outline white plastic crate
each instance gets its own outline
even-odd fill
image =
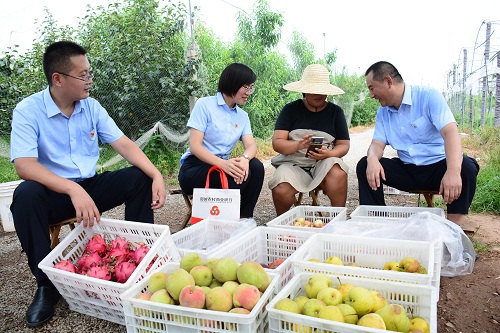
[[[414,207],[392,206],[381,206],[359,205],[350,215],[350,219],[362,220],[371,220],[375,221],[380,220],[391,220],[404,219],[410,217],[415,214],[421,212],[428,212],[445,218],[445,214],[443,208],[427,207]]]
[[[212,254],[214,258],[230,257],[234,258],[237,262],[253,261],[263,264],[268,264],[280,259],[285,259],[277,268],[271,269],[266,268],[266,272],[273,272],[279,275],[276,292],[278,292],[293,277],[293,269],[291,263],[291,255],[310,237],[315,233],[298,230],[272,228],[264,226],[260,226],[245,234],[245,236],[231,241]]]
[[[197,252],[205,260],[212,256],[213,252],[219,249],[231,239],[240,237],[256,227],[256,223],[211,219],[205,219],[172,235],[173,239],[182,257],[190,252]]]
[[[12,214],[10,210],[10,206],[12,202],[13,198],[13,193],[15,189],[23,180],[18,180],[20,181],[15,181],[3,183],[0,184],[0,217],[3,229],[6,232],[11,232],[15,231],[15,226],[14,226]]]
[[[299,273],[275,296],[267,306],[269,321],[269,332],[274,333],[309,332],[314,332],[319,329],[334,333],[376,333],[389,332],[385,330],[363,327],[352,324],[342,323],[284,311],[275,309],[276,303],[280,300],[287,297],[293,299],[298,296],[305,295],[304,287],[312,273]],[[378,291],[390,304],[399,304],[405,308],[409,317],[414,316],[418,316],[424,318],[429,324],[431,333],[437,333],[437,302],[434,287],[397,282],[379,281],[377,280],[343,276],[339,276],[332,274],[328,274],[332,281],[334,287],[339,285],[338,278],[343,283]]]
[[[120,294],[129,288],[137,282],[142,280],[148,276],[156,269],[171,261],[179,262],[181,257],[171,237],[169,227],[165,225],[151,224],[101,218],[100,224],[95,223],[92,228],[84,228],[81,223],[64,238],[38,265],[50,279],[69,305],[71,310],[124,325],[125,321]],[[73,263],[82,255],[86,244],[94,234],[100,234],[107,242],[121,236],[133,243],[145,243],[151,248],[144,258],[125,283],[107,281],[61,270],[53,267],[58,261],[70,259]],[[146,273],[146,268],[154,258],[154,263]]]
[[[301,205],[291,209],[288,211],[278,216],[266,224],[269,227],[285,228],[313,232],[322,232],[322,228],[294,226],[297,218],[302,217],[312,222],[315,220],[319,219],[323,221],[325,225],[332,222],[346,220],[347,216],[346,213],[347,209],[343,207],[309,206]]]
[[[268,332],[268,319],[266,307],[270,300],[278,280],[278,275],[274,273],[268,273],[271,278],[270,284],[250,313],[245,315],[210,310],[185,307],[177,305],[162,304],[135,298],[139,293],[147,291],[147,280],[140,281],[121,295],[123,303],[126,322],[127,332],[164,332],[201,333],[216,332],[261,333]],[[156,270],[169,273],[173,270],[179,268],[179,263],[169,263]]]
[[[315,234],[306,241],[296,252],[292,258],[292,265],[294,269],[294,274],[305,272],[335,274],[343,276],[347,276],[425,285],[436,287],[438,294],[440,281],[440,271],[441,257],[435,258],[435,244],[431,242],[387,239],[329,234]],[[427,269],[427,274],[413,273],[383,270],[384,265],[390,261],[400,262],[405,256],[414,258]],[[343,266],[323,263],[329,256],[338,256],[345,265]],[[320,260],[320,262],[308,261],[313,258]],[[344,266],[353,262],[356,266]]]

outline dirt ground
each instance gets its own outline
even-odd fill
[[[440,292],[437,315],[439,333],[496,333],[500,331],[500,216],[485,214],[470,214],[471,221],[477,225],[477,231],[473,238],[491,247],[491,251],[478,255],[472,274],[456,277],[441,277]],[[15,233],[6,233],[0,230],[0,275],[2,279],[0,286],[0,332],[111,332],[126,332],[126,327],[71,311],[63,300],[57,305],[55,317],[47,324],[35,330],[25,326],[25,312],[32,298],[37,285],[27,267],[26,257],[22,252]],[[350,168],[347,210],[348,216],[358,205],[357,185],[354,164],[365,151],[371,137],[370,131],[351,135],[351,150],[345,159]],[[169,225],[172,233],[178,231],[186,211],[184,201],[180,195],[168,196],[166,206],[155,213],[156,223]],[[260,226],[276,217],[271,197],[271,192],[267,187],[267,183],[274,170],[266,160],[266,179],[255,212],[255,219]],[[418,195],[386,195],[387,205],[416,207],[418,203]],[[123,219],[123,207],[119,207],[104,214],[105,217]],[[322,194],[319,201],[323,205],[329,205],[326,196]],[[305,197],[303,204],[310,204],[310,198]],[[175,189],[177,185],[167,185],[167,189]]]

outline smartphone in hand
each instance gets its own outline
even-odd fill
[[[324,137],[317,136],[313,136],[312,138],[311,136],[311,142],[308,148],[306,153],[306,157],[311,150],[314,151],[318,148],[321,148],[324,138]]]

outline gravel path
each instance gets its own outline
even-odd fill
[[[29,271],[25,255],[21,251],[19,242],[14,232],[6,233],[1,230],[0,235],[0,273],[3,283],[0,284],[0,332],[33,332],[25,324],[25,312],[31,301],[36,289],[36,282]],[[111,322],[84,315],[70,310],[66,302],[62,301],[57,306],[54,318],[47,324],[37,329],[36,332],[101,332],[105,333],[114,332],[126,332],[125,327]],[[355,172],[355,166],[360,157],[365,155],[373,134],[373,128],[360,133],[351,134],[351,148],[345,159],[350,168],[348,200],[347,206],[349,214],[358,205],[357,192],[357,182]],[[155,212],[156,223],[169,225],[172,234],[178,230],[186,212],[184,202],[180,194],[167,197],[166,206]],[[258,225],[264,225],[276,216],[272,202],[271,193],[266,184],[275,170],[268,161],[264,161],[265,165],[266,177],[263,189],[256,208],[255,217]],[[123,219],[123,208],[122,206],[105,213],[104,217]],[[319,198],[321,205],[329,205],[327,198],[323,193]],[[404,200],[413,201],[408,205],[416,205],[415,196]],[[311,199],[305,196],[303,203],[308,205]],[[175,189],[177,185],[168,185],[167,189]],[[63,230],[61,236],[65,235],[67,231]],[[387,154],[393,154],[389,149]]]

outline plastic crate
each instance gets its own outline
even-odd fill
[[[302,205],[293,208],[275,218],[266,224],[269,227],[285,228],[313,232],[322,232],[322,228],[294,226],[297,218],[302,217],[311,221],[319,219],[323,221],[325,225],[332,222],[346,220],[347,216],[345,207],[336,207],[314,206],[302,206]]]
[[[415,214],[421,212],[428,212],[445,218],[445,214],[443,208],[421,207],[414,207],[392,206],[380,206],[360,205],[350,214],[350,218],[358,220],[362,219],[365,220],[391,220],[404,219],[410,217]]]
[[[137,282],[142,280],[148,276],[156,269],[171,261],[179,262],[181,257],[171,237],[169,227],[165,225],[150,224],[101,218],[100,224],[95,223],[92,228],[84,228],[81,223],[64,238],[38,265],[50,279],[69,305],[71,310],[124,325],[125,321],[120,294],[129,288]],[[57,262],[68,259],[74,262],[83,254],[85,246],[94,234],[100,234],[107,242],[118,237],[123,237],[133,243],[143,242],[149,246],[150,250],[125,283],[112,282],[64,271],[53,267]],[[154,263],[146,273],[146,268],[154,258]]]
[[[182,257],[190,252],[197,252],[205,260],[212,256],[213,252],[219,249],[230,240],[241,236],[248,232],[256,227],[256,223],[223,220],[211,219],[205,219],[195,224],[172,235],[173,239]]]
[[[290,281],[293,275],[293,269],[291,263],[291,257],[295,252],[307,239],[311,237],[314,233],[298,230],[271,228],[264,226],[260,226],[248,232],[243,238],[236,239],[223,246],[221,249],[213,253],[213,257],[219,258],[226,257],[233,257],[237,262],[254,261],[263,264],[268,264],[280,259],[285,259],[277,268],[271,269],[266,268],[266,272],[273,272],[279,275],[276,292],[280,291],[284,285]]]
[[[0,218],[4,232],[11,232],[15,231],[15,228],[11,211],[10,210],[10,206],[12,202],[13,198],[13,193],[16,188],[23,180],[18,180],[20,181],[15,181],[3,183],[0,184]]]
[[[346,235],[324,234],[315,234],[306,241],[296,252],[292,258],[292,264],[295,274],[303,272],[335,274],[339,275],[424,285],[435,287],[438,294],[440,281],[440,271],[441,257],[435,258],[435,243],[420,241],[401,240],[361,237]],[[397,271],[383,270],[384,265],[391,260],[399,262],[406,257],[414,258],[427,269],[427,274],[401,272]],[[343,266],[323,263],[329,256],[338,256],[345,265]],[[320,262],[308,261],[313,258],[319,259]],[[353,263],[357,266],[345,266],[346,263]]]
[[[275,309],[276,303],[280,300],[287,297],[293,299],[298,296],[305,295],[304,287],[312,273],[300,273],[292,278],[292,279],[271,301],[267,307],[269,319],[269,332],[273,333],[310,332],[320,331],[317,329],[322,329],[327,332],[338,333],[376,333],[389,332],[385,330],[363,327],[352,324],[342,323],[284,311]],[[334,287],[339,285],[338,278],[343,283],[347,283],[357,286],[378,291],[391,304],[399,304],[405,308],[409,317],[414,316],[418,316],[424,318],[429,324],[431,333],[437,333],[437,303],[434,287],[396,282],[381,281],[370,279],[366,279],[354,277],[336,276],[338,275],[328,274],[332,281]]]
[[[162,304],[135,298],[138,294],[147,290],[147,280],[140,281],[121,295],[123,301],[127,332],[167,332],[200,333],[216,332],[261,333],[268,332],[268,320],[266,306],[274,294],[273,292],[279,276],[274,273],[268,273],[271,278],[270,284],[250,313],[245,315],[202,309],[198,309],[174,305]],[[169,263],[156,270],[169,273],[173,270],[179,268],[179,263]]]

